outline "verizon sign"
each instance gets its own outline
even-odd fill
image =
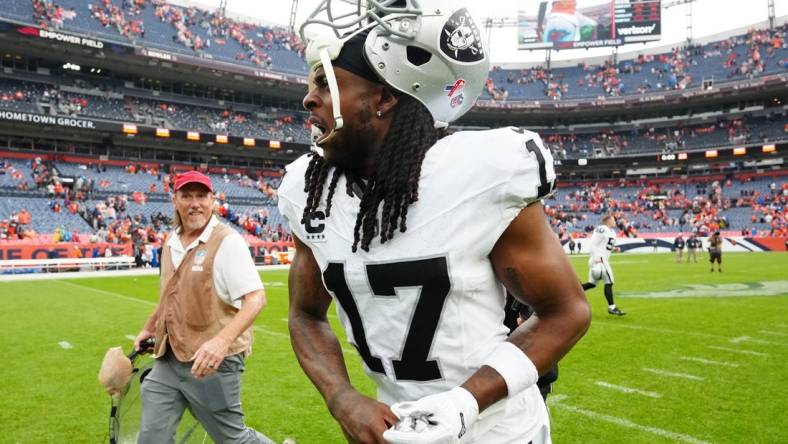
[[[650,35],[654,34],[657,27],[656,23],[649,26],[629,26],[616,28],[617,34],[620,36],[631,36]]]

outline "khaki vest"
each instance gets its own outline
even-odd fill
[[[222,301],[215,292],[213,276],[213,263],[219,247],[226,236],[232,234],[232,229],[220,222],[214,228],[208,240],[187,252],[178,268],[174,268],[169,247],[165,243],[161,256],[161,273],[160,298],[157,321],[155,327],[155,337],[156,343],[154,353],[157,358],[166,354],[168,344],[178,361],[189,362],[201,345],[215,336],[228,324],[232,321],[238,309]],[[226,356],[242,353],[247,356],[251,351],[253,336],[251,327],[238,336],[230,347]]]

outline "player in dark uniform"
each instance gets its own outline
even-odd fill
[[[697,264],[697,250],[702,247],[701,241],[697,237],[694,232],[687,241],[687,248],[688,252],[687,257],[687,262],[689,263],[691,258]]]
[[[682,235],[680,233],[679,236],[675,238],[673,246],[676,254],[676,262],[681,264],[683,257],[683,253],[685,246],[685,241]]]
[[[722,250],[722,239],[718,230],[710,237],[709,242],[709,248],[711,268],[710,271],[713,272],[714,268],[714,262],[716,261],[718,265],[718,271],[721,272],[721,264],[722,260],[721,256]]]

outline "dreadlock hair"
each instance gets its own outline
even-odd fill
[[[366,185],[355,225],[352,251],[356,253],[359,244],[364,251],[368,251],[372,240],[378,233],[382,244],[392,239],[396,230],[405,233],[409,205],[418,200],[418,188],[422,164],[427,150],[446,134],[445,129],[434,129],[434,120],[426,107],[414,98],[403,94],[398,97],[398,103],[394,110],[391,126],[377,155],[375,170]],[[302,217],[301,224],[306,223],[310,215],[318,209],[329,172],[333,168],[319,155],[313,152],[305,174],[305,189],[307,200]],[[336,167],[329,183],[325,216],[330,216],[332,201],[340,177],[344,174],[347,180],[346,193],[352,196],[352,173]]]

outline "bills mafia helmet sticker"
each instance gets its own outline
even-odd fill
[[[484,60],[485,56],[481,38],[481,34],[472,17],[465,7],[456,11],[449,19],[443,29],[439,38],[441,51],[448,57],[459,62],[469,63],[478,62]]]

